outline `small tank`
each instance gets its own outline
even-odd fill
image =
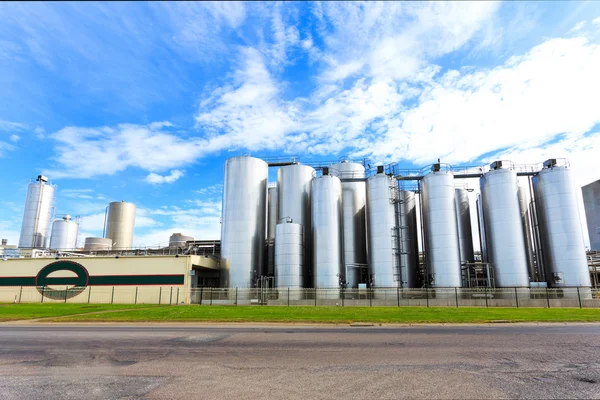
[[[275,287],[280,288],[284,288],[299,289],[303,287],[303,279],[302,270],[304,250],[303,245],[303,232],[304,228],[302,225],[294,223],[281,223],[276,225],[275,244]]]
[[[52,227],[52,232],[50,240],[50,248],[56,250],[74,250],[77,246],[77,240],[79,232],[79,224],[77,220],[72,220],[71,215],[65,215],[61,219],[54,220]]]
[[[133,240],[136,210],[136,206],[132,203],[122,201],[120,202],[111,202],[108,207],[107,223],[105,237],[112,239],[113,249],[116,250],[122,250],[131,249],[133,246]]]
[[[472,231],[470,212],[470,206],[468,192],[466,189],[458,188],[455,191],[455,210],[456,210],[459,238],[461,264],[470,263],[474,262],[474,256]]]
[[[85,238],[84,250],[89,251],[107,251],[112,249],[112,242],[110,238],[90,237]]]
[[[188,241],[193,241],[194,239],[193,237],[184,235],[180,233],[174,233],[170,236],[169,241],[169,247],[172,248],[180,248],[185,247]]]
[[[268,206],[267,213],[267,236],[266,240],[267,252],[267,276],[274,276],[275,254],[275,246],[276,226],[278,222],[278,189],[276,185],[268,186],[268,197],[267,202]]]

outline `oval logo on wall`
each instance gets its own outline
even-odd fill
[[[40,293],[44,296],[51,299],[66,299],[74,297],[83,292],[89,283],[89,275],[87,270],[80,264],[73,261],[62,260],[54,262],[41,269],[35,279],[35,285]],[[55,274],[64,271],[70,272],[66,277],[64,273]],[[61,276],[51,276],[54,274]]]

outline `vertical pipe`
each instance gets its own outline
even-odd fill
[[[429,297],[428,288],[426,285],[425,289],[426,293],[426,302],[428,308],[429,306]]]

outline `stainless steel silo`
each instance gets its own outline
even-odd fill
[[[339,178],[329,175],[324,175],[313,179],[311,212],[312,220],[312,233],[313,269],[314,284],[315,288],[340,288],[340,281],[344,279],[343,272],[342,209],[342,190]]]
[[[349,288],[356,288],[360,282],[360,269],[367,266],[366,215],[366,183],[362,181],[356,182],[342,182],[342,201],[344,261],[346,280]],[[341,179],[365,179],[365,169],[362,164],[351,162],[343,161],[330,166],[332,175],[337,176]]]
[[[404,288],[413,288],[418,287],[417,274],[419,263],[417,211],[415,193],[411,191],[400,191],[401,202],[397,203],[398,209],[397,214],[398,218],[399,240],[400,259],[401,285]]]
[[[457,188],[455,191],[455,208],[457,219],[457,224],[459,239],[460,258],[462,264],[474,262],[474,256],[470,208],[468,193],[466,189]]]
[[[425,256],[427,267],[426,281],[430,287],[462,287],[462,278],[457,223],[455,209],[455,194],[453,173],[435,163],[430,173],[424,176],[421,182],[422,190],[422,203],[423,225],[426,252]]]
[[[36,181],[29,184],[26,199],[19,242],[19,248],[45,248],[47,244],[49,224],[51,220],[55,187],[52,185],[48,184],[48,180],[45,176],[39,175]]]
[[[136,206],[132,203],[122,201],[120,202],[113,202],[109,203],[108,210],[107,223],[105,237],[112,239],[112,249],[119,250],[131,249],[133,246],[133,240],[136,210]]]
[[[76,250],[79,231],[79,222],[76,220],[72,220],[71,215],[65,215],[60,219],[53,221],[49,248],[57,250]]]
[[[291,219],[291,222],[299,224],[303,226],[304,253],[303,264],[301,269],[303,286],[308,287],[312,286],[311,272],[312,266],[312,252],[311,247],[312,243],[311,234],[311,211],[312,181],[316,174],[315,170],[311,167],[299,164],[280,167],[277,173],[278,197],[278,213],[279,222],[285,218]]]
[[[542,246],[544,268],[549,285],[556,287],[587,287],[591,286],[589,271],[587,262],[579,209],[577,202],[577,194],[578,190],[573,179],[570,168],[565,161],[562,166],[560,160],[552,159],[544,162],[544,167],[533,179],[534,194]]]
[[[518,194],[521,216],[523,227],[526,252],[528,269],[530,278],[530,281],[538,281],[538,278],[536,268],[534,261],[534,249],[532,227],[532,222],[530,208],[530,198],[528,189],[519,185]]]
[[[240,156],[227,159],[225,163],[223,195],[221,238],[221,284],[225,287],[234,287],[245,288],[254,287],[257,280],[263,275],[266,231],[267,194],[268,165],[265,161],[249,156]]]
[[[296,223],[281,223],[276,225],[275,246],[275,287],[280,288],[284,288],[299,289],[303,287],[302,273],[303,259],[304,254],[303,237],[304,227]]]
[[[398,287],[400,279],[400,257],[399,250],[400,244],[398,238],[399,231],[396,216],[396,205],[399,194],[395,180],[384,173],[377,173],[367,179],[368,237],[368,256],[371,275],[371,286],[381,288]]]
[[[84,244],[84,250],[89,251],[107,251],[112,249],[112,240],[109,238],[87,237]]]
[[[276,226],[278,222],[278,190],[277,186],[269,186],[268,189],[267,205],[268,203],[267,220],[267,236],[266,240],[267,252],[267,267],[266,274],[273,277],[275,268],[275,246]]]
[[[518,193],[518,179],[512,163],[505,161],[497,161],[491,164],[490,171],[486,172],[480,179],[482,205],[485,223],[488,260],[494,271],[495,286],[500,287],[529,287],[529,279],[525,243]]]

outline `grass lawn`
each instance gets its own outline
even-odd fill
[[[0,304],[0,321],[21,320],[64,316],[93,312],[108,311],[115,311],[125,309],[145,308],[152,307],[158,307],[158,305],[133,305],[99,304],[58,304],[60,303],[48,304],[27,303],[25,304]]]
[[[218,322],[291,322],[314,323],[350,323],[355,322],[378,323],[481,323],[496,321],[527,322],[589,322],[600,321],[600,309],[557,308],[553,309],[529,308],[460,308],[445,307],[435,308],[413,307],[326,307],[226,306],[181,306],[135,305],[39,304],[11,304],[0,306],[0,320],[19,320],[50,317],[44,321],[57,322],[90,322],[94,321],[113,322],[170,322],[195,321]]]

